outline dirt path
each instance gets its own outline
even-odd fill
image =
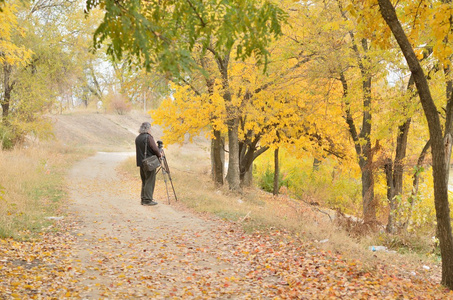
[[[242,270],[246,268],[248,263],[238,261],[232,254],[236,242],[225,240],[226,231],[230,230],[222,224],[200,219],[190,214],[177,211],[162,201],[157,206],[151,207],[140,206],[138,197],[139,187],[129,182],[122,182],[115,169],[116,165],[134,153],[100,153],[76,164],[69,175],[71,204],[70,211],[76,214],[80,223],[77,230],[77,239],[74,249],[74,271],[79,293],[82,298],[110,297],[115,298],[158,298],[167,299],[172,297],[181,298],[217,298],[254,299],[263,298],[265,286],[242,280],[246,274]],[[165,199],[163,186],[156,191],[158,199]],[[267,282],[272,283],[275,278],[268,278]]]

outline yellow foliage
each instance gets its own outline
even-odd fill
[[[31,50],[27,49],[23,46],[19,45],[16,45],[12,39],[13,34],[17,34],[21,36],[25,34],[23,30],[19,25],[17,21],[15,14],[17,11],[16,6],[13,4],[5,3],[3,7],[3,12],[0,13],[0,53],[3,53],[0,56],[0,64],[6,64],[14,66],[22,65],[26,65],[31,57],[32,53]]]
[[[183,143],[187,133],[190,140],[204,131],[210,128],[221,131],[226,129],[224,123],[224,115],[217,113],[224,111],[224,103],[223,99],[219,94],[217,88],[211,98],[208,94],[199,95],[195,94],[189,86],[178,86],[173,84],[171,88],[175,91],[172,96],[164,100],[158,109],[149,111],[155,123],[164,127],[164,141],[169,144],[176,143]]]

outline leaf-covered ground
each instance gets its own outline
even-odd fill
[[[0,292],[3,298],[115,298],[192,299],[406,299],[447,299],[453,297],[441,287],[418,274],[413,276],[401,275],[398,269],[383,268],[364,273],[360,262],[347,260],[338,255],[319,250],[316,245],[305,243],[282,232],[275,231],[268,235],[245,234],[233,225],[221,224],[215,230],[199,231],[190,229],[160,228],[160,238],[136,238],[126,241],[114,236],[94,236],[81,245],[72,234],[48,234],[39,242],[18,243],[8,239],[1,242],[1,255],[2,259]],[[82,251],[81,246],[86,253],[82,257],[73,255],[77,251]]]
[[[453,295],[435,281],[423,269],[410,271],[383,264],[375,268],[366,267],[359,261],[344,258],[341,254],[323,251],[316,242],[309,242],[281,231],[248,234],[243,232],[239,225],[217,220],[203,219],[188,212],[162,202],[157,207],[144,207],[139,204],[136,182],[121,181],[113,167],[105,168],[119,162],[129,154],[119,153],[101,153],[77,164],[69,176],[71,201],[68,210],[70,215],[59,221],[35,242],[0,241],[0,299],[60,299],[64,298],[97,299],[275,299],[453,299]],[[159,199],[165,199],[166,195],[162,189],[156,192]]]

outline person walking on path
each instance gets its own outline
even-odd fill
[[[136,152],[136,163],[139,168],[140,166],[140,175],[142,183],[141,188],[141,204],[144,205],[150,206],[158,204],[153,198],[154,191],[156,178],[156,170],[150,171],[145,170],[144,166],[142,162],[145,157],[145,146],[147,147],[146,151],[148,156],[155,155],[161,158],[161,153],[151,133],[151,124],[148,122],[143,122],[140,127],[139,131],[139,135],[135,138]]]

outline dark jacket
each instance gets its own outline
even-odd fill
[[[137,166],[142,166],[142,161],[145,157],[145,141],[147,141],[146,146],[147,144],[147,157],[151,156],[152,155],[156,155],[161,158],[161,153],[154,139],[150,134],[146,133],[142,133],[137,136],[135,140],[136,150],[136,162]]]

